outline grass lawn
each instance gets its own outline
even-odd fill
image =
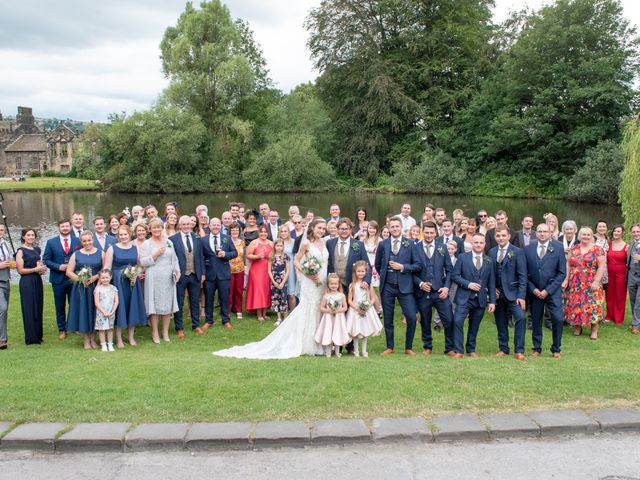
[[[51,286],[45,285],[45,344],[38,346],[24,346],[18,287],[13,285],[9,316],[9,350],[0,351],[0,420],[16,422],[37,421],[126,421],[137,422],[263,420],[268,419],[303,419],[393,416],[430,416],[453,412],[523,411],[545,408],[579,408],[640,406],[640,337],[629,334],[627,317],[624,327],[602,326],[599,341],[590,341],[588,335],[573,337],[565,330],[562,359],[554,360],[549,355],[550,332],[544,328],[544,356],[519,362],[511,358],[494,358],[497,348],[496,332],[492,317],[486,316],[482,324],[478,341],[479,359],[454,360],[442,355],[443,333],[435,334],[434,354],[429,357],[407,357],[399,353],[383,358],[378,355],[384,348],[384,336],[370,339],[370,359],[344,357],[327,359],[323,357],[265,361],[218,358],[211,355],[213,350],[260,339],[274,328],[271,321],[260,325],[252,316],[235,322],[236,330],[222,329],[219,323],[203,338],[188,331],[184,342],[173,338],[170,344],[153,345],[148,328],[138,329],[139,346],[111,353],[83,350],[80,336],[71,335],[64,343],[57,339]],[[402,346],[405,330],[397,315],[396,344]],[[421,351],[419,328],[414,349]],[[527,350],[531,349],[531,336],[527,332]]]
[[[27,180],[22,182],[7,180],[0,180],[0,190],[87,190],[94,190],[98,188],[95,180],[90,180],[73,178],[55,177],[37,177],[33,178],[27,178]]]

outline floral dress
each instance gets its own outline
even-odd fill
[[[576,245],[570,250],[568,259],[571,270],[571,274],[567,288],[564,315],[566,321],[573,326],[588,326],[600,322],[604,317],[604,291],[601,286],[595,291],[590,290],[598,267],[598,258],[605,256],[605,251],[595,244],[586,254],[582,255],[580,245]]]
[[[273,312],[280,313],[288,312],[287,289],[287,284],[286,282],[282,289],[277,289],[272,284],[271,291],[271,308]],[[272,265],[271,273],[276,283],[280,283],[284,279],[286,272],[286,265],[290,258],[286,255],[283,256],[275,255]]]

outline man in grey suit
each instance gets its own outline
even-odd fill
[[[4,224],[0,224],[0,349],[6,349],[8,340],[7,335],[7,317],[9,305],[10,285],[10,262],[11,254],[4,236],[6,232],[6,228]]]
[[[631,233],[634,239],[631,243],[629,251],[629,255],[627,265],[628,276],[627,281],[632,314],[631,332],[635,335],[640,334],[640,245],[640,224],[634,224],[631,228]]]

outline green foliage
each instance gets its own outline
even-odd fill
[[[526,198],[552,197],[557,196],[556,190],[548,186],[544,178],[528,173],[522,173],[511,168],[504,172],[484,172],[475,178],[468,190],[470,194],[480,196]]]
[[[621,175],[622,181],[620,187],[619,197],[623,215],[627,229],[630,229],[631,225],[640,221],[640,120],[637,116],[628,122],[625,130],[624,139],[624,145],[626,156],[623,170]]]
[[[479,169],[526,171],[544,180],[543,188],[553,188],[568,175],[572,175],[585,157],[586,151],[604,140],[619,141],[621,120],[629,115],[637,94],[633,87],[633,81],[638,72],[637,53],[638,40],[634,30],[622,16],[622,6],[618,0],[559,0],[515,23],[519,31],[511,45],[513,35],[502,43],[509,47],[499,58],[497,71],[486,80],[481,91],[459,118],[457,124],[458,131],[450,147],[469,162],[470,168]]]
[[[394,164],[393,171],[392,184],[397,191],[403,192],[441,194],[452,194],[462,192],[467,180],[467,175],[463,168],[447,153],[440,151],[435,152],[425,151],[418,157],[416,165],[406,160]]]
[[[244,184],[252,190],[270,192],[313,191],[329,190],[335,187],[335,174],[331,166],[320,158],[313,145],[314,141],[312,135],[301,133],[295,134],[291,133],[270,144],[262,151],[254,155],[251,164],[243,174]]]
[[[624,151],[617,143],[610,141],[603,141],[593,148],[587,151],[585,157],[582,161],[583,165],[577,169],[573,176],[568,180],[564,188],[564,196],[571,200],[585,202],[615,204],[618,200],[618,191],[621,179],[620,175],[624,165]]]
[[[41,177],[42,175],[43,174],[39,171],[41,170],[32,170],[27,173],[28,178],[29,177],[34,178]]]
[[[77,178],[90,179],[99,179],[105,172],[101,156],[102,142],[104,131],[107,127],[97,124],[90,124],[80,138],[78,145],[78,149],[74,154],[74,164],[72,170]]]

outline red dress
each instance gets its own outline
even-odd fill
[[[584,255],[582,255],[580,243],[570,250],[568,260],[572,270],[567,289],[567,298],[564,308],[564,316],[566,321],[573,326],[589,326],[602,320],[604,316],[604,293],[601,286],[595,291],[590,290],[598,267],[598,258],[605,255],[604,249],[595,245]]]
[[[623,323],[625,315],[627,289],[626,274],[626,267],[627,255],[626,246],[621,250],[613,250],[610,242],[607,257],[607,264],[609,280],[606,295],[606,302],[607,310],[606,319],[614,322],[618,325]]]
[[[271,289],[270,280],[268,272],[268,257],[272,250],[271,244],[257,244],[253,254],[257,255],[264,251],[264,258],[252,261],[248,274],[248,280],[246,294],[246,300],[245,309],[249,312],[254,311],[259,308],[269,308],[271,305]]]

